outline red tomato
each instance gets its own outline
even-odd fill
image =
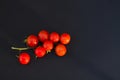
[[[59,40],[59,34],[56,32],[52,32],[50,35],[50,40],[54,42],[58,42]]]
[[[55,48],[55,52],[57,56],[64,56],[65,55],[67,51],[66,46],[62,44],[58,44]]]
[[[49,40],[48,40],[44,42],[43,45],[43,46],[46,50],[47,51],[49,52],[50,51],[53,49],[53,42]]]
[[[18,59],[19,57],[19,62],[22,64],[28,64],[30,61],[30,55],[28,53],[24,52],[22,54],[21,52],[19,56]]]
[[[41,46],[39,46],[35,49],[35,53],[36,57],[41,57],[45,56],[46,52],[45,48]]]
[[[43,42],[47,40],[48,40],[49,36],[49,35],[48,31],[44,30],[41,30],[38,34],[39,39],[42,43]]]
[[[36,36],[32,34],[31,36],[30,34],[26,40],[26,44],[30,47],[36,47],[37,46],[39,41],[37,36]]]
[[[67,33],[63,33],[60,37],[60,42],[63,44],[68,44],[70,42],[71,38],[69,34]]]

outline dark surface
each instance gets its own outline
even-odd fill
[[[120,42],[120,5],[119,0],[63,0],[9,0],[1,0],[0,3],[0,79],[3,80],[9,80],[7,79],[14,80],[12,79],[19,80],[36,80],[34,79],[41,80],[120,80],[120,46],[119,48]],[[22,40],[28,35],[32,33],[36,34],[42,29],[46,29],[51,32],[52,31],[56,31],[60,33],[65,32],[70,33],[72,38],[71,43],[67,46],[68,52],[65,57],[59,57],[55,56],[53,52],[45,57],[41,59],[36,60],[33,58],[33,54],[30,50],[31,56],[32,54],[32,59],[30,64],[26,66],[20,65],[15,56],[17,52],[10,49],[11,46],[18,46],[22,47],[23,46]]]

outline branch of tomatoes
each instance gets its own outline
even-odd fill
[[[56,32],[52,32],[50,33],[46,30],[40,30],[38,34],[39,35],[36,35],[32,34],[27,37],[24,41],[24,42],[26,45],[27,46],[22,48],[15,47],[11,47],[12,50],[16,50],[20,51],[19,57],[18,55],[17,57],[18,59],[21,64],[27,64],[29,63],[31,58],[29,53],[25,51],[32,49],[33,49],[34,53],[36,57],[37,58],[41,58],[45,56],[46,54],[51,53],[51,52],[53,49],[54,47],[55,54],[60,57],[65,56],[67,52],[67,50],[66,45],[70,43],[71,39],[71,38],[70,34],[66,33],[62,33],[60,36],[60,34]],[[39,43],[42,43],[42,45],[39,45]]]

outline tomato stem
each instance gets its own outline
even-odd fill
[[[26,43],[27,41],[27,39],[26,39],[22,42]]]
[[[37,58],[37,56],[34,57]]]
[[[20,56],[16,55],[17,58],[20,58],[18,57]]]
[[[51,50],[47,50],[47,54],[51,52]]]
[[[16,50],[23,51],[21,50],[26,50],[31,49],[29,47],[21,48],[15,47],[11,47],[11,49]]]

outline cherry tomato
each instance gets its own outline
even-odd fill
[[[30,55],[28,53],[24,52],[22,52],[22,54],[21,52],[19,56],[18,59],[19,57],[19,62],[22,64],[28,64],[30,61]]]
[[[49,40],[48,40],[44,42],[43,45],[43,46],[46,50],[47,51],[49,52],[50,51],[53,49],[53,42]]]
[[[39,46],[35,49],[35,53],[36,57],[40,57],[38,58],[45,56],[46,52],[45,48],[41,46]]]
[[[60,37],[60,42],[63,44],[68,44],[70,42],[71,38],[69,34],[67,33],[63,33]]]
[[[64,56],[65,55],[67,51],[66,46],[62,44],[58,44],[55,48],[55,52],[57,56]]]
[[[38,34],[39,39],[42,43],[43,42],[47,40],[48,40],[49,36],[49,35],[48,31],[44,30],[41,30]]]
[[[50,40],[54,42],[58,42],[59,40],[59,34],[56,32],[52,32],[50,35]]]
[[[36,36],[32,34],[31,36],[30,34],[26,40],[26,44],[30,47],[36,47],[37,46],[39,41],[37,36]]]

